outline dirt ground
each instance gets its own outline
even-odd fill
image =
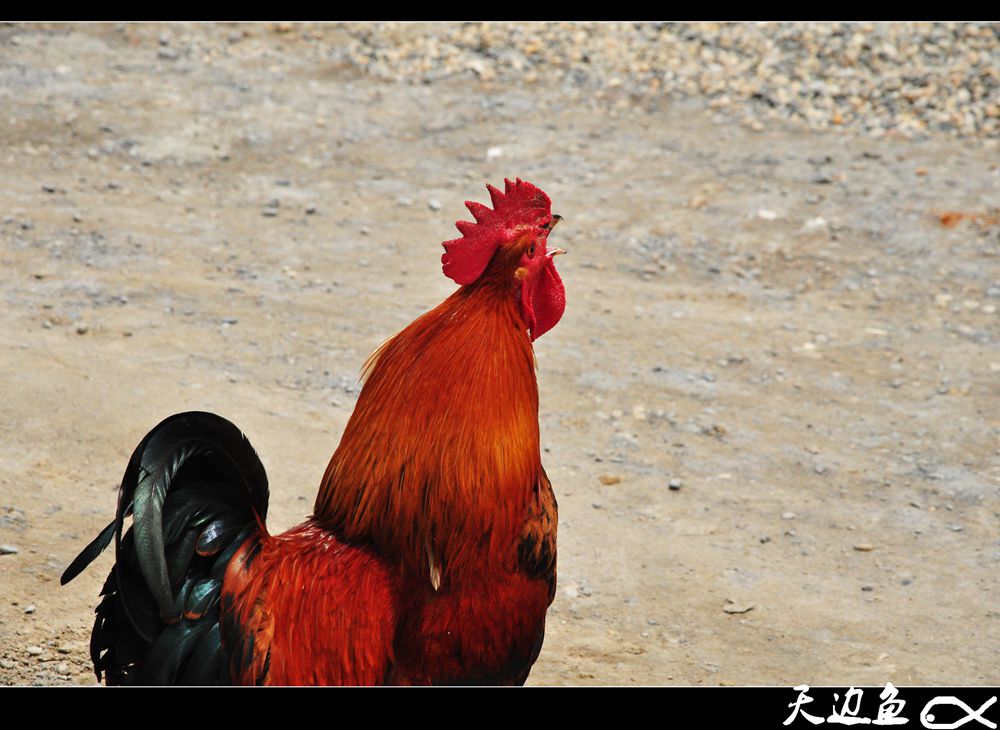
[[[227,42],[228,27],[189,30],[209,51],[163,54],[157,26],[0,27],[0,546],[0,684],[93,684],[87,643],[97,594],[112,562],[109,554],[66,588],[57,579],[70,560],[113,516],[117,484],[131,451],[150,427],[171,413],[195,408],[219,412],[245,430],[270,473],[272,532],[302,521],[356,399],[360,366],[373,348],[454,290],[440,271],[440,241],[454,237],[465,199],[488,200],[483,184],[518,175],[546,189],[564,220],[551,240],[571,252],[558,260],[569,304],[561,324],[536,342],[544,461],[560,502],[559,585],[542,653],[528,682],[535,685],[896,684],[1000,684],[1000,343],[1000,152],[995,141],[934,138],[920,142],[772,126],[756,131],[691,101],[587,95],[544,85],[504,85],[462,76],[429,84],[386,83],[326,60],[321,45],[336,43],[336,28],[314,41],[252,25],[238,43]]]

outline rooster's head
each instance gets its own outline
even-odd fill
[[[554,257],[565,251],[547,246],[548,235],[562,217],[551,213],[550,198],[533,184],[517,179],[505,181],[504,192],[487,184],[493,208],[471,201],[465,202],[476,222],[460,221],[455,223],[463,237],[444,242],[445,252],[442,257],[443,272],[458,284],[467,285],[484,280],[512,290],[519,304],[521,315],[534,340],[555,326],[565,310],[565,291],[554,264]]]

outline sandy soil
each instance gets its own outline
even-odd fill
[[[547,190],[564,221],[552,239],[571,252],[559,261],[570,304],[562,323],[537,342],[544,461],[560,502],[559,589],[531,684],[1000,684],[1000,507],[1000,319],[1000,169],[996,143],[940,138],[919,143],[777,127],[754,131],[691,103],[577,96],[538,84],[518,88],[461,77],[419,86],[381,82],[325,60],[335,28],[311,41],[256,25],[237,43],[226,43],[228,28],[192,30],[197,38],[219,35],[219,53],[161,55],[157,28],[0,27],[0,294],[0,543],[18,551],[0,556],[0,684],[94,683],[86,650],[93,610],[111,555],[63,589],[59,573],[113,514],[117,483],[135,443],[161,418],[183,409],[215,410],[245,429],[271,475],[271,527],[284,529],[302,520],[355,400],[359,368],[370,350],[454,289],[440,271],[440,241],[451,238],[465,199],[486,200],[484,183],[520,175]],[[944,220],[946,210],[980,217]]]

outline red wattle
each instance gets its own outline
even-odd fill
[[[562,281],[551,259],[533,281],[526,281],[522,291],[522,309],[525,320],[531,332],[532,342],[551,329],[557,324],[564,312],[566,304],[565,291]]]

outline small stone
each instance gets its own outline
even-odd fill
[[[222,319],[223,324],[228,325],[236,325],[239,321],[238,317],[229,316]]]
[[[782,514],[782,518],[786,520],[790,520],[795,518],[795,513],[790,511],[787,511]]]
[[[25,650],[28,655],[33,656],[40,656],[43,652],[43,648],[36,646],[27,646]]]
[[[0,545],[0,555],[12,555],[16,554],[20,551],[16,546],[8,544]]]
[[[728,614],[741,614],[749,612],[755,608],[755,604],[738,604],[728,599],[727,600],[727,604],[723,607],[723,611]]]
[[[918,176],[927,176],[929,173],[928,168],[922,166],[915,168],[915,174]]]
[[[487,159],[497,159],[503,155],[503,151],[502,147],[495,146],[487,149],[486,153]]]
[[[54,193],[56,192],[56,188],[54,186],[47,184],[43,184],[41,187],[42,191],[48,193]]]
[[[861,552],[869,552],[875,549],[873,545],[865,543],[860,544],[853,545],[853,550]]]
[[[622,481],[621,477],[613,475],[601,475],[599,479],[603,485],[609,486],[617,484]]]
[[[675,478],[670,480],[668,484],[668,488],[673,491],[677,491],[681,489],[683,485],[681,479]]]
[[[29,615],[35,613],[37,609],[35,605],[33,604],[32,604],[24,608],[24,613]]]
[[[163,47],[159,49],[157,54],[158,58],[165,60],[177,60],[180,55],[176,49],[168,47]]]
[[[0,658],[0,668],[7,669],[7,670],[15,668],[16,662],[10,659]]]
[[[64,662],[61,662],[56,665],[55,672],[61,675],[68,675],[72,672],[68,664]]]
[[[865,592],[870,592],[874,590],[874,586],[870,585],[871,584],[866,584],[861,586],[861,590]]]
[[[428,202],[428,207],[433,211],[439,211],[443,207],[441,202],[436,199],[430,199]]]
[[[405,196],[401,196],[396,199],[397,204],[403,207],[407,207],[412,206],[413,202],[411,198]]]
[[[75,330],[78,335],[82,335],[86,334],[89,330],[89,325],[85,323],[80,323],[76,326]]]
[[[317,206],[312,204],[306,206],[305,211],[306,215],[312,215],[316,214],[317,210]]]

